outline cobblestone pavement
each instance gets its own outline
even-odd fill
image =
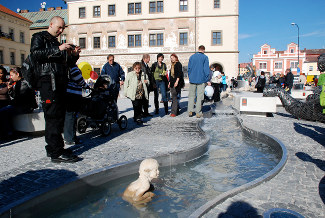
[[[118,100],[120,115],[125,114],[128,118],[128,129],[121,131],[116,123],[112,125],[112,133],[107,137],[100,136],[100,131],[88,131],[79,137],[85,142],[83,144],[70,147],[73,150],[83,159],[76,163],[52,163],[49,158],[45,157],[44,140],[44,136],[22,136],[13,141],[7,142],[3,142],[0,146],[1,159],[0,163],[0,209],[15,204],[21,200],[47,191],[66,183],[77,177],[108,166],[136,160],[141,160],[147,158],[180,151],[187,151],[205,141],[205,136],[197,128],[197,122],[202,119],[193,118],[189,119],[186,112],[187,101],[186,97],[181,99],[182,115],[175,118],[168,116],[163,116],[163,105],[160,103],[160,115],[156,115],[151,118],[146,118],[143,125],[136,125],[133,121],[133,113],[132,104],[129,99],[123,98]],[[153,113],[154,109],[152,105],[149,112]],[[187,96],[187,92],[183,92],[184,97]],[[152,98],[149,102],[153,102]]]
[[[288,151],[288,160],[284,167],[276,177],[254,188],[247,190],[228,199],[208,212],[204,217],[256,217],[260,216],[266,211],[272,208],[284,208],[295,211],[306,217],[325,217],[325,124],[321,123],[298,120],[293,117],[282,108],[278,108],[279,112],[272,117],[255,117],[244,115],[240,115],[244,125],[254,130],[263,132],[271,135],[282,141]]]
[[[160,103],[160,115],[145,119],[144,126],[138,126],[133,123],[133,111],[131,101],[125,98],[119,99],[120,114],[126,115],[129,119],[129,127],[124,131],[120,131],[116,123],[113,126],[111,135],[107,137],[101,137],[99,131],[88,131],[79,137],[85,142],[81,145],[71,147],[83,160],[73,164],[55,164],[45,157],[44,136],[36,136],[24,135],[10,142],[0,142],[0,151],[2,155],[0,162],[0,210],[36,194],[45,192],[73,180],[78,176],[86,174],[98,169],[121,163],[188,149],[199,144],[205,139],[195,127],[199,119],[194,118],[188,118],[185,109],[187,105],[187,92],[182,92],[183,97],[181,101],[182,115],[175,118],[163,115],[163,107]],[[268,209],[279,207],[294,210],[307,217],[325,217],[325,131],[325,124],[304,121],[296,119],[282,109],[273,117],[251,117],[244,115],[239,115],[243,122],[249,128],[267,133],[277,138],[284,143],[288,150],[288,161],[280,173],[272,179],[254,188],[243,192],[223,202],[207,213],[204,217],[217,217],[223,214],[230,215],[224,217],[243,217],[243,215],[260,215]],[[149,110],[153,114],[153,106]]]

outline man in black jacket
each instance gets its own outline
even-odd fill
[[[66,107],[65,97],[68,79],[68,67],[74,65],[79,58],[80,48],[74,46],[68,43],[60,44],[57,38],[63,31],[65,27],[65,21],[60,17],[57,16],[52,18],[47,31],[36,33],[32,36],[31,43],[31,54],[36,64],[36,69],[40,76],[38,83],[38,88],[40,92],[45,121],[45,140],[47,144],[45,147],[46,148],[47,156],[51,157],[52,162],[75,162],[79,160],[77,156],[73,155],[72,151],[64,148],[64,142],[62,136]]]
[[[149,64],[150,60],[150,55],[148,54],[144,54],[142,59],[141,62],[142,72],[146,74],[148,79],[149,79],[149,86],[147,87],[148,89],[148,97],[150,94],[150,92],[154,90],[155,82],[155,81],[152,74],[151,70],[148,64]],[[143,106],[143,117],[153,116],[148,113],[148,111],[149,105],[149,98]]]
[[[285,89],[289,91],[286,91],[290,94],[291,94],[291,90],[293,86],[293,83],[294,77],[292,73],[290,68],[288,68],[286,69],[285,82]]]

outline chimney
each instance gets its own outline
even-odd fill
[[[23,10],[21,10],[20,13],[28,13],[30,11],[25,9]]]
[[[55,10],[55,8],[54,7],[50,7],[46,10],[51,11]]]
[[[41,12],[46,10],[44,8],[40,8],[39,11]]]
[[[56,10],[62,10],[62,7],[56,7]]]

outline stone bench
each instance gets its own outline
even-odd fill
[[[252,96],[244,96],[238,95],[240,96],[235,96],[234,101],[234,108],[241,113],[250,115],[261,116],[268,116],[268,114],[272,113],[276,113],[276,111],[277,101],[278,97],[272,97]]]
[[[13,118],[13,127],[15,131],[26,132],[30,132],[28,133],[35,132],[44,131],[45,129],[45,123],[44,116],[44,112],[39,110],[35,110],[31,113],[18,115]]]

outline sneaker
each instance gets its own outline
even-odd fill
[[[193,117],[193,112],[189,112],[188,115],[189,113],[189,117]]]
[[[70,145],[68,146],[73,145],[78,144],[76,142],[72,141],[73,142],[65,141],[65,145]]]
[[[51,161],[55,163],[59,163],[63,162],[68,163],[73,163],[79,161],[80,159],[77,155],[71,154],[63,154],[58,157],[51,157]]]
[[[171,117],[176,117],[176,115],[174,114],[170,114]]]
[[[198,118],[201,118],[203,116],[200,114],[196,114],[197,119]]]
[[[139,125],[143,124],[143,121],[140,119],[136,119],[135,122]]]

